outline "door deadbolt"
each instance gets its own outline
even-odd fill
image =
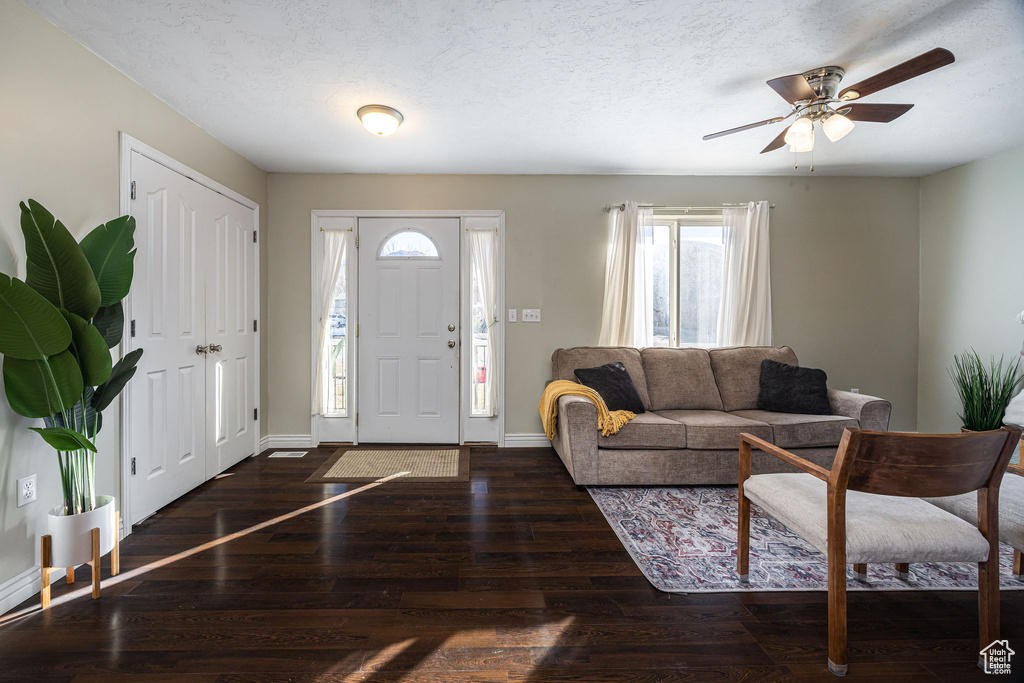
[[[455,331],[455,329],[456,329],[454,324],[449,324],[447,328],[449,332]]]
[[[448,339],[448,347],[450,348],[454,348],[456,344],[455,340],[450,339],[449,341]]]

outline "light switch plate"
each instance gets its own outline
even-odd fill
[[[513,323],[517,322],[517,309],[508,309],[508,322]]]
[[[523,317],[522,315],[523,322],[541,322],[541,309],[525,309],[524,307],[523,312]]]
[[[21,507],[36,500],[37,495],[36,480],[36,474],[32,474],[28,476],[17,480],[17,507]]]

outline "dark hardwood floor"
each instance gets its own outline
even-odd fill
[[[138,681],[200,683],[244,681],[505,682],[827,681],[825,593],[664,594],[649,587],[587,493],[576,490],[553,450],[474,450],[469,483],[421,484],[387,482],[142,573],[130,572],[360,486],[303,482],[332,452],[321,448],[300,459],[250,458],[138,525],[122,545],[122,575],[112,583],[105,562],[103,598],[89,599],[87,566],[79,569],[75,586],[55,583],[53,608],[41,614],[24,602],[29,614],[0,624],[0,679],[7,681]],[[971,592],[851,594],[850,599],[850,681],[959,681],[987,679],[977,667],[977,595]],[[1024,653],[1024,594],[1003,592],[1002,635]]]

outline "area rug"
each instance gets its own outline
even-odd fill
[[[702,592],[827,591],[826,557],[778,522],[752,505],[749,584],[740,583],[736,576],[737,518],[737,487],[588,487],[589,492],[640,570],[656,589],[673,593]],[[977,567],[971,563],[912,563],[908,581],[900,580],[892,564],[869,564],[867,584],[855,579],[851,566],[848,570],[848,589],[876,591],[929,590],[977,590]],[[1004,590],[1024,590],[1024,584],[1012,575],[1012,548],[1002,545],[1000,587]]]
[[[383,477],[403,473],[391,482],[452,482],[469,481],[470,447],[464,447],[363,449],[348,447],[339,449],[306,481],[310,483],[362,483],[375,481]]]

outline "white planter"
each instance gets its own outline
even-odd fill
[[[100,528],[100,556],[105,555],[114,548],[117,532],[116,504],[114,496],[96,496],[97,507],[90,511],[65,517],[62,504],[50,510],[48,514],[48,528],[51,539],[52,567],[65,567],[76,566],[92,560],[91,529]]]

